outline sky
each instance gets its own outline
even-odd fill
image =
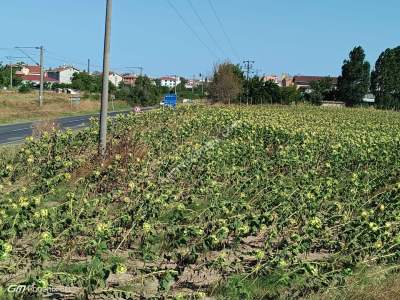
[[[240,63],[244,60],[254,60],[254,74],[279,74],[283,73],[308,75],[335,76],[340,74],[343,61],[353,47],[361,45],[364,49],[372,66],[383,50],[400,45],[400,0],[290,0],[283,1],[261,0],[113,0],[111,46],[111,68],[117,72],[136,72],[128,67],[143,66],[145,74],[152,76],[177,75],[188,77],[210,74],[215,64],[228,60],[234,63]],[[6,56],[21,57],[26,55],[12,48],[16,46],[45,46],[45,66],[50,67],[65,64],[73,64],[82,69],[86,69],[87,59],[91,58],[92,70],[101,70],[104,32],[105,0],[1,0],[0,17],[0,61],[7,61]],[[37,62],[38,50],[28,48],[27,52]]]

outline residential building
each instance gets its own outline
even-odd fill
[[[200,81],[199,80],[191,79],[190,79],[186,82],[185,87],[186,89],[190,89],[198,87],[200,85]]]
[[[298,89],[306,92],[310,92],[311,90],[311,83],[317,81],[319,81],[325,79],[331,79],[332,81],[333,86],[336,87],[338,78],[337,77],[321,76],[305,76],[299,75],[293,77],[293,83],[297,88]]]
[[[56,79],[59,83],[66,84],[71,84],[72,82],[73,74],[81,72],[76,68],[72,66],[61,66],[55,69],[51,69],[47,71],[49,77]]]
[[[294,85],[293,78],[293,77],[287,74],[284,74],[282,77],[282,87],[290,87]]]
[[[23,66],[22,67],[18,72],[17,70],[16,74],[17,76],[30,75],[40,75],[40,66],[34,65],[36,66],[32,66],[27,65]]]
[[[114,84],[115,86],[119,86],[120,83],[123,82],[123,77],[120,75],[114,72],[110,72],[109,77],[110,82]]]
[[[40,83],[40,66],[31,66],[27,65],[20,68],[22,69],[16,72],[16,76],[20,77],[24,83],[30,82],[31,83],[35,85],[39,85]],[[58,83],[58,80],[48,76],[48,72],[44,70],[44,82],[57,83]]]
[[[180,78],[175,76],[167,76],[159,78],[161,86],[171,88],[173,88],[181,83]]]
[[[280,77],[276,75],[266,75],[268,76],[264,76],[263,79],[264,82],[271,81],[280,86],[282,86],[282,81],[281,77]]]
[[[134,86],[138,77],[136,74],[125,74],[121,77],[123,77],[123,80],[124,84],[132,86]]]

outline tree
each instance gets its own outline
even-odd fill
[[[7,65],[3,66],[0,61],[0,87],[9,87],[10,85],[10,76],[11,70],[9,65]],[[13,70],[13,85],[14,87],[20,85],[22,81],[20,77],[16,76],[16,72],[19,68],[14,66],[13,67],[12,72]]]
[[[271,81],[264,81],[264,79],[256,76],[246,81],[245,86],[245,90],[248,91],[250,100],[252,104],[258,104],[275,103],[280,102],[281,99],[280,94],[280,90],[279,86],[275,83]]]
[[[91,93],[100,93],[102,89],[102,76],[100,75],[90,74],[86,72],[82,72],[78,73],[78,72],[73,74],[71,86],[74,89]],[[110,80],[109,83],[109,92],[111,93],[115,93],[117,88],[116,87]]]
[[[329,77],[327,77],[320,80],[315,81],[311,82],[310,86],[312,91],[309,95],[309,99],[312,103],[316,104],[320,104],[322,102],[320,101],[329,100],[335,100],[333,99],[329,99],[332,97],[333,93],[333,79]]]
[[[231,104],[230,103],[237,100],[243,89],[243,82],[240,76],[241,71],[237,66],[228,62],[226,62],[221,64],[214,67],[214,73],[212,82],[208,86],[210,96],[213,101],[223,102]]]
[[[338,80],[338,90],[339,96],[342,101],[345,101],[348,106],[352,106],[361,103],[364,96],[368,93],[370,85],[370,65],[365,59],[365,53],[362,47],[358,46],[360,47],[356,47],[350,52],[349,59],[344,61],[342,68],[342,74]]]
[[[159,102],[162,96],[162,92],[158,86],[152,82],[152,80],[146,76],[141,76],[137,78],[134,86],[129,86],[125,85],[121,86],[119,90],[116,93],[116,98],[119,99],[128,101],[132,105],[136,104],[145,105],[153,105]]]
[[[300,92],[297,88],[293,86],[288,86],[290,87],[281,87],[280,90],[280,94],[281,104],[289,104],[296,103],[300,101],[302,97]]]
[[[388,49],[383,52],[378,59],[375,66],[375,70],[372,72],[371,85],[372,90],[376,98],[376,103],[379,108],[389,108],[393,109],[400,110],[400,47],[392,49]]]

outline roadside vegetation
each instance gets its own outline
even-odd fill
[[[21,93],[5,91],[0,91],[0,124],[14,123],[24,121],[44,119],[53,119],[59,117],[85,114],[96,113],[100,110],[99,94],[94,99],[82,98],[79,104],[71,104],[70,99],[70,95],[64,94],[58,94],[51,92],[46,92],[45,95],[44,105],[39,108],[38,101],[38,93],[36,92]],[[131,107],[124,101],[114,101],[113,105],[115,110],[129,109]],[[113,108],[112,103],[110,103],[110,110]]]
[[[361,270],[367,269],[391,275],[396,283],[400,252],[400,161],[397,156],[400,145],[400,120],[397,113],[362,109],[326,109],[304,106],[232,106],[193,106],[118,117],[109,123],[109,148],[106,159],[100,164],[97,155],[98,124],[78,132],[49,132],[38,139],[30,139],[15,153],[0,159],[0,284],[5,294],[9,284],[33,284],[83,296],[149,298],[170,296],[177,299],[210,296],[222,299],[299,299],[320,295],[351,283]]]

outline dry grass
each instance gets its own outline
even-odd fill
[[[61,128],[56,120],[42,120],[44,121],[39,121],[34,123],[32,127],[32,136],[36,138],[40,138],[41,137],[46,133],[51,133],[56,131]]]
[[[384,268],[377,267],[362,273],[358,274],[347,281],[345,286],[340,288],[332,288],[322,293],[312,295],[306,298],[308,300],[400,300],[400,274],[398,273],[386,274]]]
[[[69,99],[69,95],[50,92],[45,93],[44,105],[41,107],[38,106],[38,96],[36,91],[28,94],[22,94],[15,92],[10,92],[0,91],[0,123],[11,123],[20,121],[40,119],[53,119],[62,116],[85,114],[98,112],[100,108],[100,100],[81,99],[80,104],[71,106]],[[121,109],[127,109],[128,105],[124,102],[120,101],[115,101],[114,105],[116,110]]]

